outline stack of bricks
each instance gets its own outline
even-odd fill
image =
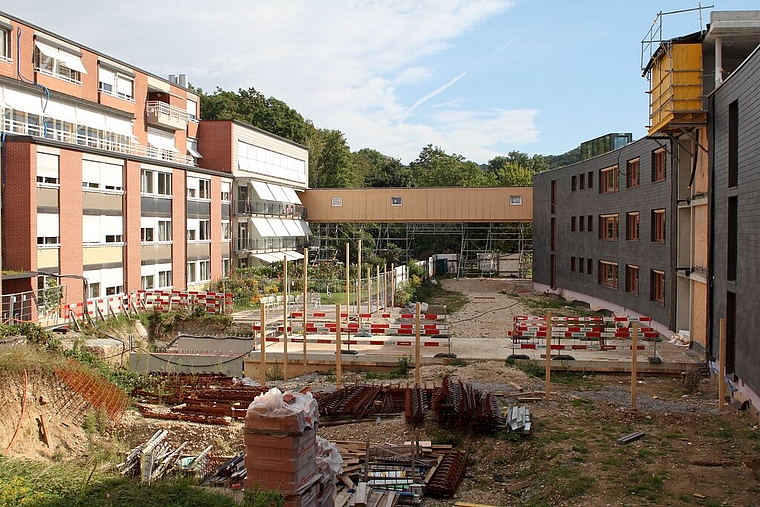
[[[320,475],[317,468],[317,424],[315,420],[310,427],[305,427],[295,414],[291,417],[269,417],[264,413],[259,413],[249,408],[245,419],[244,440],[246,451],[245,462],[247,473],[244,485],[247,490],[257,486],[262,489],[280,491],[285,497],[284,507],[317,507],[318,501]]]

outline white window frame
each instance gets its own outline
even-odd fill
[[[0,27],[0,61],[8,62],[12,61],[11,49],[10,40],[10,29],[4,27]]]
[[[151,169],[143,168],[141,171],[141,195],[172,197],[172,174],[168,172],[164,172]]]
[[[98,81],[99,91],[118,98],[131,102],[135,102],[134,93],[134,77],[110,67],[101,65],[98,66]]]

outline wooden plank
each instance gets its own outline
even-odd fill
[[[630,434],[621,437],[617,440],[617,444],[624,445],[644,437],[646,433],[640,432],[634,432]]]
[[[368,488],[366,482],[359,482],[356,486],[353,500],[356,507],[367,507],[367,502]]]
[[[460,507],[497,507],[497,506],[485,504],[481,504],[464,502],[456,502],[453,506]]]
[[[348,489],[353,489],[355,485],[354,484],[352,480],[344,473],[340,475],[339,474],[338,479],[345,484]]]

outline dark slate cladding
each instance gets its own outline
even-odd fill
[[[188,218],[210,218],[210,211],[211,203],[207,201],[201,201],[187,200],[187,209],[186,213]]]
[[[171,217],[172,211],[172,201],[171,199],[156,197],[149,197],[141,196],[141,212],[142,216],[151,217],[149,216]]]
[[[755,392],[760,392],[760,370],[757,366],[760,359],[760,314],[758,307],[760,296],[760,193],[760,90],[760,50],[756,51],[708,98],[712,154],[711,195],[710,199],[712,220],[710,224],[711,275],[713,282],[708,312],[710,316],[708,350],[713,357],[719,358],[720,319],[725,317],[728,330],[727,336],[734,335],[736,341],[728,346],[727,362],[734,358],[733,372]],[[734,129],[737,143],[737,184],[729,187],[729,109],[734,102],[738,116],[738,129]],[[728,252],[731,235],[729,229],[729,200],[736,198],[736,274],[734,280],[728,280]],[[732,316],[727,314],[729,292],[735,299],[735,311]]]
[[[672,225],[671,186],[673,182],[670,157],[666,156],[666,181],[652,182],[652,153],[665,146],[664,141],[644,138],[617,150],[565,167],[537,174],[533,179],[534,196],[533,223],[533,281],[550,286],[551,254],[556,256],[556,291],[571,291],[624,308],[628,311],[650,316],[658,322],[667,325],[671,322],[671,297],[674,293],[672,283],[674,274],[670,254]],[[618,263],[618,285],[615,289],[599,284],[599,260]],[[665,272],[665,304],[651,301],[650,280],[652,269]],[[618,240],[600,240],[600,215],[618,214]],[[656,243],[652,241],[652,210],[666,209],[666,227],[665,242]],[[601,194],[601,170],[618,166],[618,191]],[[639,241],[626,241],[626,213],[640,212]],[[626,292],[626,265],[639,266],[639,286],[638,295]],[[627,188],[626,181],[627,162],[639,158],[639,187]],[[587,181],[589,172],[593,172],[593,188],[580,189],[581,174]],[[551,218],[556,219],[556,249],[551,251]],[[556,179],[556,201],[555,214],[551,214],[551,187]],[[571,257],[577,259],[575,272],[571,271]],[[592,231],[588,230],[588,215],[592,215]],[[588,259],[592,259],[592,273],[588,274]],[[575,231],[571,231],[571,218],[575,217]],[[579,272],[580,259],[583,259],[583,273]],[[576,190],[572,191],[572,179],[576,179]],[[580,232],[581,217],[584,225]]]

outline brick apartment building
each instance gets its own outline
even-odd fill
[[[73,302],[143,289],[203,287],[208,281],[227,275],[233,265],[233,171],[229,164],[217,163],[226,149],[237,156],[237,144],[218,145],[200,142],[199,97],[188,86],[185,74],[164,79],[6,14],[0,13],[0,106],[2,110],[2,243],[3,293],[33,299],[30,292],[46,286],[50,277],[67,286],[67,299]],[[271,183],[283,182],[269,161],[277,153],[293,149],[293,144],[238,123],[235,130],[267,139],[265,156],[258,173]],[[3,318],[32,318],[28,304],[22,312],[3,299]],[[289,231],[286,241],[269,241],[269,252],[296,245]],[[301,174],[307,175],[306,149],[299,148]],[[199,145],[209,150],[211,163],[206,163]]]

